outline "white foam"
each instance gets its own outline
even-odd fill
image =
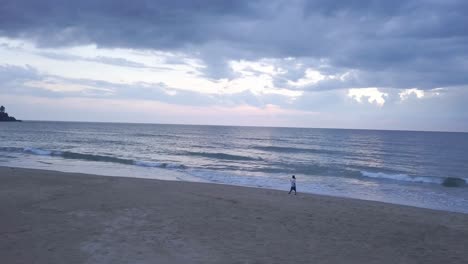
[[[144,167],[154,167],[158,168],[165,167],[164,163],[156,162],[139,161],[134,161],[134,165]]]
[[[48,156],[52,155],[53,152],[48,150],[43,150],[43,149],[27,147],[28,148],[24,148],[24,152],[25,152],[37,155]]]
[[[362,176],[371,178],[388,179],[393,180],[410,182],[423,183],[432,183],[441,184],[444,180],[443,178],[433,177],[432,177],[410,176],[405,174],[388,174],[380,172],[375,172],[377,173],[364,171],[361,172]]]
[[[158,162],[140,161],[134,161],[133,164],[137,166],[144,167],[160,168],[175,169],[181,169],[185,168],[183,165],[167,163]]]

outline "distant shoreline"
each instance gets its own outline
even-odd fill
[[[0,120],[0,122],[24,122],[22,120],[18,120],[14,119],[16,120]]]

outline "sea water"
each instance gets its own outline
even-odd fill
[[[447,188],[441,184],[449,176],[468,182],[468,133],[360,130],[331,129],[211,126],[59,122],[23,122],[19,123],[0,123],[0,166],[9,166],[119,176],[216,183],[276,189],[288,191],[290,175],[296,175],[298,192],[304,192],[371,200],[468,213],[468,187]]]

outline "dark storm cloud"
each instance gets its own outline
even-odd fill
[[[354,0],[342,1],[335,0],[299,1],[274,0],[268,1],[183,1],[172,0],[146,1],[142,0],[130,1],[104,1],[86,0],[80,1],[36,0],[3,0],[0,6],[0,35],[31,40],[40,46],[52,47],[94,43],[101,47],[116,47],[153,49],[186,52],[200,57],[206,64],[205,74],[213,78],[232,77],[234,73],[225,65],[226,60],[294,57],[299,60],[326,59],[329,66],[327,70],[329,74],[352,70],[360,75],[345,81],[322,82],[302,89],[336,89],[340,88],[381,86],[399,88],[417,87],[424,89],[467,84],[468,58],[468,2],[463,0],[417,0],[399,1]],[[318,67],[312,63],[307,67]]]
[[[171,49],[191,43],[199,43],[211,39],[210,28],[224,23],[232,17],[246,17],[254,15],[247,1],[196,1],[162,0],[155,1],[141,0],[130,1],[122,0],[107,0],[97,1],[93,0],[73,1],[49,0],[42,1],[26,0],[5,0],[0,7],[0,20],[1,30],[5,35],[15,37],[30,37],[36,40],[39,45],[48,46],[95,43],[102,46],[117,47]]]

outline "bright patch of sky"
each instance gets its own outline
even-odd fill
[[[423,90],[419,90],[416,88],[412,88],[410,89],[406,89],[399,93],[401,100],[405,100],[409,98],[412,95],[416,96],[416,98],[422,98],[425,96],[425,92]]]
[[[166,52],[157,52],[146,50],[114,49],[98,48],[94,45],[55,49],[38,49],[28,42],[1,38],[0,45],[9,48],[0,49],[0,56],[6,60],[9,65],[28,65],[40,69],[42,73],[72,79],[88,79],[122,84],[143,83],[162,83],[173,89],[168,93],[175,94],[178,89],[210,94],[230,94],[242,92],[248,90],[257,95],[262,94],[276,94],[291,97],[301,96],[302,92],[276,87],[273,83],[273,77],[286,71],[277,67],[269,60],[253,61],[230,61],[229,65],[234,73],[238,74],[238,78],[213,80],[205,78],[201,71],[205,66],[197,59],[181,53],[177,54]],[[43,82],[44,88],[59,92],[85,90],[86,86],[74,84]],[[31,86],[38,86],[39,82],[34,82],[35,85],[27,84]],[[90,87],[90,89],[99,89]]]
[[[354,99],[358,102],[361,103],[365,100],[366,100],[370,103],[374,103],[379,106],[383,106],[385,103],[385,98],[388,97],[388,93],[381,92],[378,88],[372,87],[370,88],[353,88],[348,90],[348,96]]]

